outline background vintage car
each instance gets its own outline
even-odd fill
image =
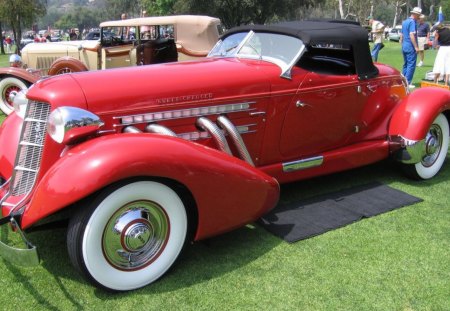
[[[389,41],[394,41],[399,42],[400,40],[401,30],[401,26],[396,26],[389,31],[388,36]]]
[[[28,68],[39,71],[42,76],[59,74],[63,73],[151,64],[181,60],[187,60],[205,56],[217,41],[222,30],[219,19],[206,16],[182,15],[181,16],[147,17],[104,22],[100,24],[102,36],[97,40],[68,41],[43,43],[29,43],[22,50],[22,61]],[[23,69],[13,68],[0,69],[0,109],[6,114],[11,113],[12,109],[10,95],[21,89],[25,89],[37,80],[35,72],[32,74]]]
[[[278,202],[280,184],[354,168],[392,157],[411,178],[428,180],[438,174],[447,155],[449,138],[450,94],[447,90],[429,87],[409,93],[405,78],[393,67],[372,63],[366,30],[354,23],[342,21],[283,22],[270,26],[251,25],[235,28],[225,34],[205,59],[135,68],[122,68],[56,76],[36,82],[26,93],[20,92],[14,99],[16,111],[6,119],[0,128],[0,201],[3,217],[0,224],[9,224],[26,239],[24,232],[56,216],[69,218],[67,245],[69,256],[76,269],[96,286],[118,291],[131,290],[150,284],[162,276],[173,265],[187,242],[201,240],[239,227],[260,217]],[[28,249],[19,251],[0,242],[0,254],[18,263],[38,263],[36,248],[28,242]]]

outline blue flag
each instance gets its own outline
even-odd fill
[[[444,21],[444,16],[442,11],[442,7],[440,5],[439,9],[438,18],[438,22],[443,23]]]

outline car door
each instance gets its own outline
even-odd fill
[[[329,75],[310,72],[305,79],[286,111],[286,115],[279,142],[281,154],[284,160],[296,159],[309,156],[315,156],[327,151],[342,147],[357,133],[362,125],[360,120],[363,109],[363,97],[360,93],[361,88],[356,75]]]
[[[135,56],[135,49],[133,44],[127,44],[123,45],[105,48],[102,49],[102,69],[106,69],[122,67],[127,67],[135,64],[132,59],[133,51]]]

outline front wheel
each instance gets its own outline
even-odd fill
[[[13,99],[16,94],[22,90],[28,89],[28,86],[21,80],[17,78],[13,77],[6,77],[0,81],[0,92],[1,96],[0,101],[0,109],[4,114],[8,115],[14,110],[13,105]]]
[[[424,151],[425,156],[422,158],[421,162],[414,164],[403,164],[403,168],[406,174],[411,178],[424,180],[432,178],[439,172],[443,165],[447,155],[449,144],[449,124],[446,118],[443,114],[439,114],[430,127],[425,138]]]
[[[88,69],[85,64],[78,60],[72,57],[61,57],[52,63],[48,71],[48,75],[57,75],[61,74],[88,71]]]
[[[137,181],[106,188],[86,209],[82,209],[74,216],[69,225],[67,237],[68,252],[71,260],[75,267],[79,270],[91,281],[107,289],[119,291],[125,291],[139,288],[154,282],[166,272],[173,264],[182,250],[187,236],[188,220],[184,204],[175,191],[163,184],[151,181]]]

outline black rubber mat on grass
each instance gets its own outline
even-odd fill
[[[268,231],[290,243],[321,234],[334,229],[342,227],[360,220],[381,214],[386,212],[422,201],[422,199],[413,196],[401,191],[379,183],[372,183],[318,196],[306,200],[302,202],[297,202],[285,204],[280,204],[267,214],[260,219],[259,223]]]

